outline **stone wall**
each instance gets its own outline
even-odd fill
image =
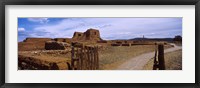
[[[68,47],[70,47],[70,44],[62,42],[52,41],[49,41],[45,42],[45,49],[48,50],[64,50]]]
[[[50,41],[53,39],[49,38],[26,38],[23,42],[19,42],[18,45],[18,50],[20,51],[24,51],[39,50],[44,50],[45,43],[46,41]]]
[[[64,42],[71,43],[72,39],[71,41],[71,38],[56,38],[53,40],[60,42]]]
[[[27,38],[22,42],[36,42],[49,41],[53,39],[49,38]]]

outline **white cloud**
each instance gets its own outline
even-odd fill
[[[39,33],[43,32],[47,32],[42,36],[47,37],[72,37],[74,32],[76,31],[83,32],[90,28],[95,28],[99,29],[100,33],[102,38],[109,39],[127,39],[136,37],[140,37],[144,35],[146,36],[159,37],[166,33],[171,33],[171,35],[174,35],[175,32],[169,32],[172,31],[180,31],[181,34],[182,28],[178,28],[176,27],[181,27],[182,22],[180,21],[175,21],[178,19],[170,18],[154,18],[150,19],[144,18],[73,18],[71,19],[64,19],[59,22],[54,24],[48,25],[47,24],[35,27],[34,30],[35,31]],[[162,34],[160,33],[161,31],[162,33]]]
[[[28,21],[34,22],[45,23],[49,22],[48,18],[28,18]]]
[[[18,30],[19,32],[24,31],[25,31],[25,28],[18,28]]]

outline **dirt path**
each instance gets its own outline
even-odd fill
[[[115,69],[117,70],[142,70],[144,65],[152,58],[154,57],[155,52],[149,52],[151,53],[146,53],[135,57],[123,63],[119,66]],[[175,45],[174,46],[173,48],[169,48],[164,50],[164,53],[175,51],[183,48],[180,46],[176,46],[176,45],[171,43],[171,45]]]

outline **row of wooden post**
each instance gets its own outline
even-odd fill
[[[72,44],[71,59],[72,57],[71,62],[71,66],[72,70],[95,70],[99,69],[99,60],[98,47],[96,46],[83,46],[85,45],[78,47],[73,46],[73,44]]]
[[[155,55],[154,60],[153,70],[157,70],[157,69],[161,70],[165,70],[165,66],[164,53],[164,45],[163,44],[159,44],[156,49],[155,51]],[[157,51],[158,53],[158,59],[157,56]]]

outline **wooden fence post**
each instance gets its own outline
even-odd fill
[[[72,45],[71,48],[72,46],[71,55],[71,59],[72,57],[71,62],[71,69],[74,70],[74,43],[70,44]]]
[[[93,50],[94,54],[94,71],[96,68],[96,47],[95,45]]]
[[[90,55],[90,47],[87,47],[87,52],[88,50],[87,54],[88,58],[87,56],[88,60],[87,63],[88,61],[88,69],[91,69],[91,65],[90,60],[91,60]]]
[[[94,49],[95,48],[91,47],[91,69],[94,70]]]
[[[155,53],[154,60],[153,70],[157,70],[158,66],[157,57],[157,49],[155,49]]]
[[[75,43],[70,44],[72,45],[71,48],[72,48],[71,53],[71,66],[68,66],[73,70],[94,70],[99,69],[99,59],[98,50],[98,46],[85,46],[83,45],[80,47],[75,46]]]
[[[97,70],[97,63],[98,65],[97,58],[97,46],[95,46],[95,70]]]
[[[80,58],[78,59],[81,59],[80,65],[82,66],[80,68],[82,71],[83,67],[83,59],[84,61],[83,54],[83,47],[81,45],[80,52]]]
[[[98,45],[97,47],[97,69],[99,69],[99,56],[98,49]]]
[[[158,45],[158,58],[159,66],[159,70],[165,70],[165,66],[164,55],[164,45],[163,44],[161,45],[162,44]]]
[[[85,64],[86,59],[85,54],[85,46],[83,44],[82,49],[82,53],[83,61],[82,62],[83,68],[81,69],[85,70],[86,68],[86,62]]]
[[[154,59],[153,70],[157,70],[158,66],[157,56],[158,46],[156,42],[155,45],[155,54]]]
[[[85,55],[84,53],[85,57],[85,64],[86,66],[85,68],[87,71],[88,67],[88,55],[87,54],[88,50],[86,46],[85,47]]]
[[[79,56],[79,48],[75,48],[77,49],[76,54],[75,61],[76,59],[75,63],[76,61],[76,70],[79,70],[79,59],[80,61]]]

